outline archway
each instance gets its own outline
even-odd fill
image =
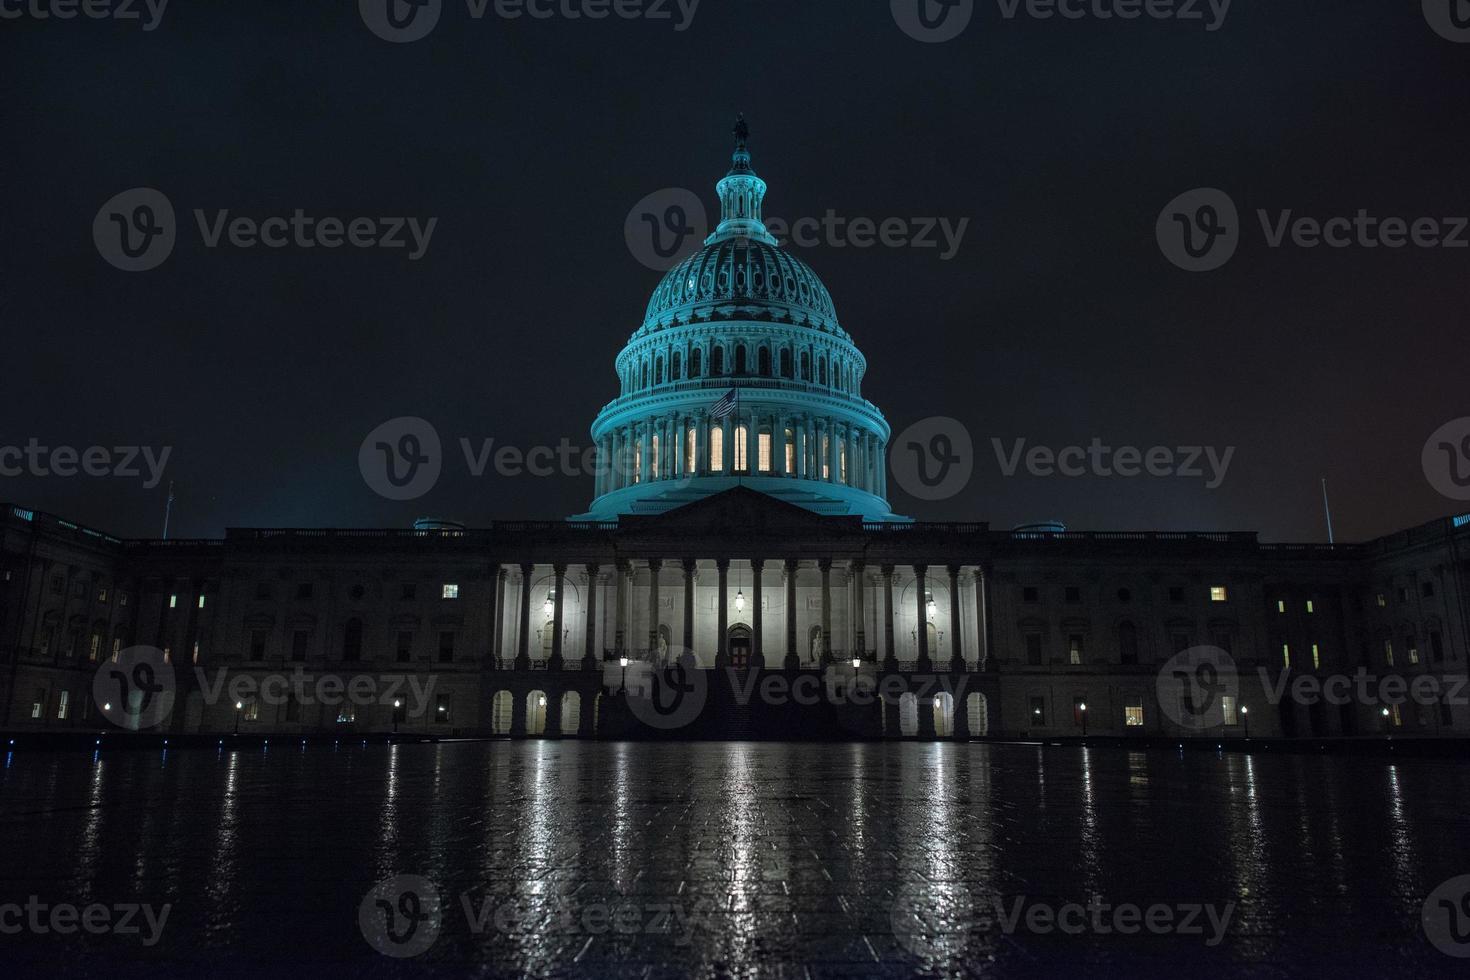
[[[729,662],[729,666],[737,668],[745,668],[749,666],[752,647],[752,635],[750,627],[744,624],[735,624],[727,630],[727,646]]]
[[[901,695],[899,702],[899,726],[901,735],[907,737],[916,736],[918,732],[918,705],[916,695],[912,692],[906,692]]]
[[[976,736],[988,735],[988,701],[984,695],[974,691],[966,699],[967,716],[970,734]]]
[[[545,693],[539,690],[533,690],[527,695],[526,704],[526,735],[544,735],[546,718],[546,705],[547,701]]]
[[[511,729],[513,709],[513,696],[509,690],[502,690],[493,695],[491,709],[491,730],[492,734],[504,735],[509,733]]]
[[[933,697],[931,709],[933,713],[934,729],[937,737],[951,737],[954,733],[954,698],[949,692],[943,692]]]
[[[575,691],[567,691],[562,698],[561,721],[561,733],[565,735],[572,735],[579,734],[581,703],[581,695]]]

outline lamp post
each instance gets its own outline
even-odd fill
[[[1087,706],[1085,702],[1081,702],[1078,707],[1081,715],[1081,720],[1084,739],[1087,735]]]
[[[619,693],[624,693],[626,688],[626,671],[628,664],[628,659],[626,656],[622,656],[619,661],[622,671],[622,680],[621,678]]]
[[[236,717],[235,718],[234,734],[238,735],[240,724],[241,714],[243,707],[243,702],[237,700],[235,704]]]
[[[1389,707],[1383,707],[1381,710],[1381,714],[1384,720],[1384,728],[1385,734],[1389,734],[1391,732],[1390,711]]]
[[[394,708],[392,730],[395,735],[398,730],[399,715],[398,712],[402,705],[401,699],[395,698],[393,705],[393,710]]]
[[[1244,736],[1247,740],[1249,737],[1249,706],[1241,705],[1241,713],[1242,723],[1244,730]]]

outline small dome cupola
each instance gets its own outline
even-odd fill
[[[721,221],[715,231],[704,241],[707,245],[734,238],[749,238],[774,246],[778,243],[765,227],[762,218],[762,205],[768,186],[752,169],[748,146],[749,128],[742,114],[738,118],[732,133],[736,141],[731,170],[716,186],[722,209]]]

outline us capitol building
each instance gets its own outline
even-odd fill
[[[1253,533],[1072,532],[1055,526],[993,531],[986,523],[918,523],[892,512],[887,497],[888,422],[863,394],[868,366],[817,274],[778,245],[761,220],[766,184],[753,170],[742,123],[730,172],[717,184],[723,219],[701,249],[665,274],[616,364],[617,396],[598,413],[590,431],[603,461],[588,512],[561,522],[508,521],[475,530],[431,521],[403,530],[229,529],[221,540],[123,540],[26,506],[6,504],[0,514],[0,703],[6,730],[114,730],[92,694],[100,667],[135,645],[155,648],[173,669],[174,705],[155,730],[186,733],[729,737],[937,738],[1143,735],[1195,738],[1466,733],[1470,708],[1444,699],[1391,704],[1360,696],[1340,704],[1270,696],[1278,677],[1366,676],[1367,689],[1425,678],[1449,692],[1466,674],[1470,517],[1449,518],[1356,545],[1266,544]],[[221,695],[216,678],[285,676],[377,681],[402,695],[359,702]],[[1176,653],[1211,649],[1222,695],[1194,719],[1192,693],[1173,686]],[[817,699],[770,696],[805,689]],[[427,696],[408,698],[405,676]]]

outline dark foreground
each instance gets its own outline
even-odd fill
[[[1422,909],[1442,882],[1470,872],[1470,767],[1452,761],[944,743],[877,744],[488,742],[395,745],[353,744],[123,752],[15,751],[0,771],[0,957],[9,976],[306,974],[644,977],[673,976],[1144,975],[1459,975],[1465,966],[1426,937]]]

